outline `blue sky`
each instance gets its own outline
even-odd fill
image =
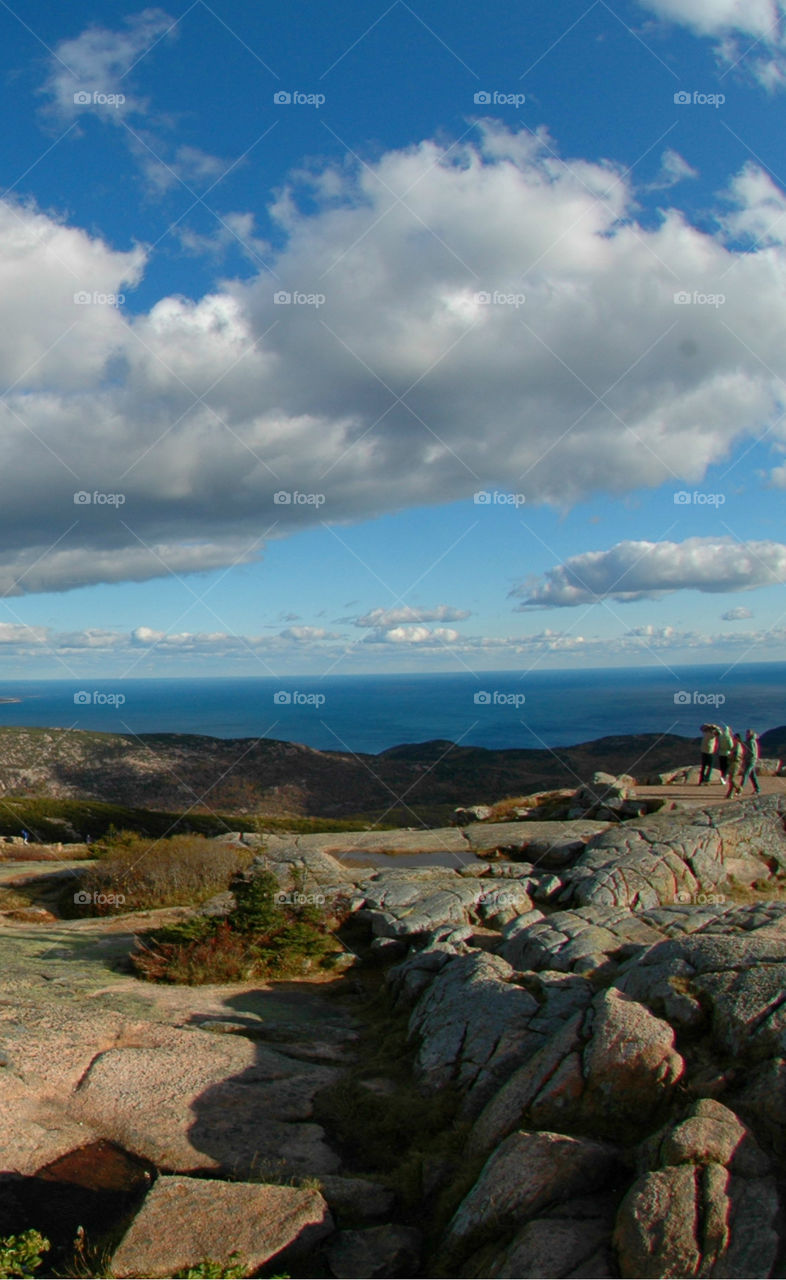
[[[264,675],[773,661],[786,653],[784,593],[786,172],[783,154],[786,54],[783,0],[624,0],[532,5],[441,3],[251,5],[225,0],[152,8],[94,2],[78,10],[36,1],[0,7],[0,93],[7,126],[0,149],[0,488],[0,676]]]

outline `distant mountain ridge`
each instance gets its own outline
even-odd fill
[[[648,733],[610,737],[559,749],[486,749],[437,740],[401,745],[374,755],[327,751],[273,739],[227,739],[185,734],[124,735],[75,730],[3,727],[0,731],[0,796],[25,795],[94,799],[142,808],[335,817],[388,814],[404,824],[427,811],[441,817],[452,807],[527,794],[538,790],[579,785],[597,770],[643,777],[698,761],[698,739]],[[762,745],[769,754],[779,740],[786,746],[786,726],[763,735]]]

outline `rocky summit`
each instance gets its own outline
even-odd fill
[[[213,845],[250,850],[244,883],[271,872],[281,892],[329,905],[340,949],[330,972],[296,980],[183,987],[142,982],[129,973],[124,958],[163,922],[196,917],[191,908],[61,920],[51,899],[42,917],[0,916],[0,1107],[4,1113],[0,1234],[38,1228],[60,1245],[80,1230],[104,1249],[85,1257],[86,1274],[147,1277],[218,1274],[336,1277],[762,1277],[782,1275],[786,1257],[786,784],[772,775],[766,795],[725,802],[722,790],[598,775],[561,799],[574,816],[494,822],[492,803],[456,825],[424,830],[222,834]],[[198,909],[220,918],[232,908],[226,892]]]

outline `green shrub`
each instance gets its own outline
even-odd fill
[[[225,889],[230,876],[250,861],[252,851],[216,842],[199,835],[175,835],[156,841],[147,840],[133,831],[111,832],[92,846],[97,862],[80,876],[79,889],[88,900],[77,904],[72,914],[102,915],[172,906],[197,905]]]
[[[30,1229],[17,1236],[0,1237],[0,1277],[32,1277],[42,1261],[42,1254],[50,1249],[49,1241],[36,1230]]]
[[[236,905],[225,919],[198,918],[161,930],[143,942],[131,958],[135,972],[148,980],[190,984],[242,982],[256,978],[289,977],[304,973],[326,961],[337,946],[329,928],[325,911],[315,903],[300,900],[309,896],[295,890],[290,895],[282,895],[275,875],[264,870],[247,880],[238,878],[233,883]]]
[[[205,1259],[197,1265],[176,1273],[178,1280],[239,1280],[247,1274],[248,1268],[237,1261],[232,1265],[231,1260],[240,1258],[234,1250],[230,1256],[230,1264],[223,1265],[210,1259]]]

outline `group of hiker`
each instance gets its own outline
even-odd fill
[[[709,784],[714,767],[719,770],[722,783],[727,786],[726,797],[739,796],[750,779],[755,794],[761,793],[756,770],[760,753],[758,736],[753,729],[748,729],[744,739],[727,725],[723,726],[709,723],[702,725],[701,762],[699,785]]]

